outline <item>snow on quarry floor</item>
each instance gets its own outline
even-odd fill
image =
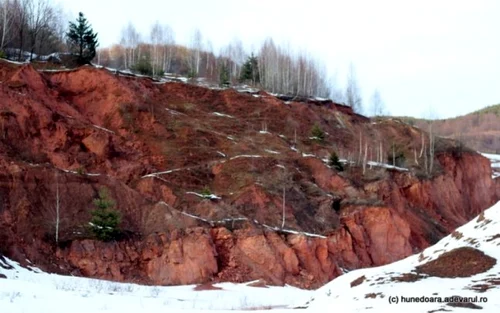
[[[342,307],[342,312],[402,312],[408,313],[419,312],[466,312],[477,309],[481,312],[500,312],[500,265],[497,261],[500,257],[500,202],[499,202],[474,219],[423,252],[394,263],[374,268],[356,270],[345,274],[320,288],[314,298],[304,307],[317,312],[323,308]]]
[[[118,283],[101,280],[44,273],[35,268],[28,269],[21,267],[18,263],[5,258],[0,260],[0,273],[8,278],[0,278],[0,312],[7,313],[35,312],[66,313],[86,313],[109,312],[130,313],[145,312],[151,313],[160,312],[192,312],[209,311],[214,312],[257,311],[261,310],[266,311],[281,311],[304,303],[311,298],[314,291],[303,290],[289,286],[281,287],[251,287],[251,283],[243,284],[224,283],[211,285],[163,286],[146,286],[134,284]]]

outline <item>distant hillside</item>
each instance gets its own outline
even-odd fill
[[[500,104],[496,104],[482,109],[463,116],[449,119],[437,120],[433,120],[433,130],[440,136],[452,138],[460,140],[466,145],[478,151],[489,153],[500,153]],[[429,120],[412,118],[413,117],[401,117],[401,119],[410,124],[426,130],[429,128]]]

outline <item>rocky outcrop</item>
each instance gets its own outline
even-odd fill
[[[215,228],[208,232],[206,228],[188,228],[185,232],[157,233],[150,235],[144,240],[107,243],[89,240],[73,241],[67,249],[58,250],[57,257],[67,261],[73,272],[85,276],[121,281],[137,280],[143,282],[162,285],[193,284],[215,280],[241,282],[260,279],[270,284],[281,285],[286,283],[308,288],[317,287],[340,275],[343,269],[385,264],[398,260],[411,254],[411,249],[408,242],[409,227],[402,219],[386,208],[366,208],[344,221],[344,227],[336,233],[324,238],[316,238],[303,235],[288,235],[252,228],[230,231],[225,228]]]

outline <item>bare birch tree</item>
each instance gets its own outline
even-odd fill
[[[26,37],[26,33],[28,28],[27,23],[29,8],[32,3],[32,0],[20,0],[18,1],[14,1],[14,26],[16,30],[18,43],[18,49],[19,49],[17,57],[18,61],[22,61],[22,54],[23,54]]]
[[[163,69],[162,60],[163,53],[163,49],[162,45],[164,41],[164,37],[163,28],[157,20],[151,27],[150,36],[151,45],[150,49],[152,73],[154,77],[159,69]]]
[[[175,35],[175,34],[172,28],[168,25],[164,25],[163,27],[164,43],[164,47],[163,54],[164,52],[163,63],[163,68],[164,72],[169,72],[171,69],[171,65],[174,53]]]
[[[132,67],[137,61],[136,57],[137,55],[137,51],[140,40],[140,36],[132,22],[129,22],[127,26],[122,29],[122,35],[120,43],[124,48],[124,68],[128,69]]]
[[[354,112],[359,113],[362,111],[362,100],[356,76],[354,65],[350,63],[347,79],[347,84],[345,92],[345,98],[346,104],[352,108]]]
[[[200,29],[195,29],[191,37],[189,48],[189,52],[187,56],[187,63],[190,71],[189,75],[194,77],[199,75],[201,60],[201,55],[203,47],[203,38]]]
[[[4,0],[0,2],[0,9],[1,33],[0,50],[2,50],[6,47],[4,46],[9,43],[11,39],[10,32],[12,27],[14,12],[13,1],[9,0]]]
[[[59,241],[59,235],[60,215],[60,204],[59,187],[58,178],[58,174],[57,171],[55,175],[56,183],[56,208],[55,206],[56,211],[55,230],[55,240],[57,244]]]
[[[281,165],[280,164],[280,169],[277,175],[277,179],[278,187],[281,187],[282,199],[282,221],[281,226],[282,230],[285,226],[286,214],[286,193],[287,189],[291,186],[292,180],[292,178],[289,172],[285,166]]]
[[[27,18],[29,33],[30,41],[30,60],[32,60],[35,49],[38,43],[38,40],[42,32],[49,27],[50,21],[54,19],[54,11],[47,0],[36,0],[28,3],[27,10],[28,8]]]
[[[373,94],[371,100],[371,111],[372,116],[380,116],[384,114],[385,114],[384,102],[383,101],[381,97],[380,93],[378,89],[376,89]]]

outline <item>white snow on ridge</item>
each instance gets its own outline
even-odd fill
[[[368,161],[367,164],[367,165],[381,167],[389,169],[394,169],[400,171],[410,171],[406,168],[403,168],[387,164],[383,163],[380,163],[372,161]]]
[[[18,65],[22,65],[28,63],[26,62],[20,62],[7,59],[3,58],[4,59],[0,59],[1,60],[5,62]]]
[[[496,154],[494,154],[484,153],[478,152],[482,155],[487,158],[491,161],[496,161],[500,162],[500,155]]]

